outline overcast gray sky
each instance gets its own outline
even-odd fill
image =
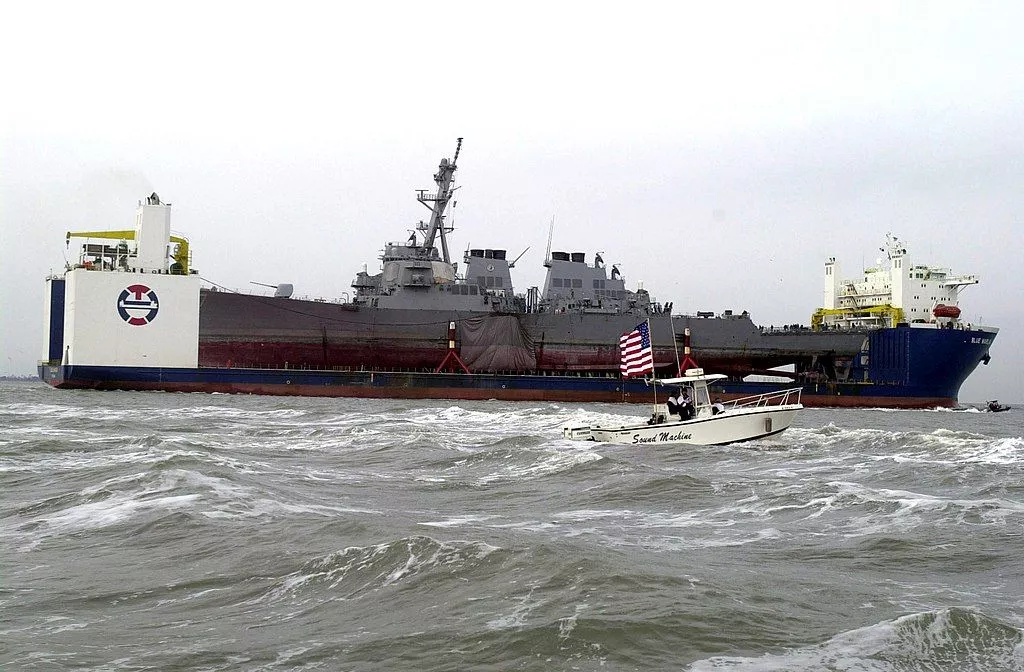
[[[154,190],[173,204],[172,228],[189,238],[201,276],[229,288],[256,289],[249,281],[295,283],[297,294],[341,298],[364,263],[374,272],[384,240],[401,240],[426,211],[413,197],[462,135],[452,250],[470,246],[528,250],[513,272],[518,291],[541,283],[549,223],[555,219],[554,249],[603,253],[606,261],[619,263],[631,289],[640,281],[659,301],[673,301],[677,312],[748,310],[760,324],[805,323],[822,300],[824,259],[836,255],[847,278],[874,262],[887,231],[904,238],[912,260],[982,276],[960,296],[966,320],[1001,327],[990,365],[977,371],[962,389],[961,400],[1024,401],[1024,309],[1021,304],[1024,194],[1024,14],[1019,3],[754,3],[276,3],[39,3],[7,6],[0,32],[0,187],[3,373],[31,374],[40,353],[44,276],[63,267],[65,230],[130,227],[136,202]]]

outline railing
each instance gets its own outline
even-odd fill
[[[785,390],[740,398],[722,404],[728,408],[774,406],[778,405],[797,404],[801,403],[802,388],[791,388]]]

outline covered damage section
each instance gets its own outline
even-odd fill
[[[534,341],[515,315],[490,315],[465,319],[459,322],[459,333],[461,342],[460,355],[467,367],[474,372],[528,372],[536,370],[537,364]]]

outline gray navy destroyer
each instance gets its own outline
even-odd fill
[[[39,375],[54,387],[228,392],[317,396],[650,402],[654,393],[643,380],[620,377],[618,338],[644,320],[650,323],[657,377],[678,374],[684,344],[708,374],[724,374],[711,391],[725,400],[800,385],[805,406],[931,407],[956,405],[960,385],[980,363],[987,364],[997,329],[961,321],[958,290],[978,282],[977,276],[955,276],[949,269],[911,264],[901,240],[888,236],[885,260],[855,280],[843,280],[835,258],[825,262],[825,304],[813,313],[810,326],[768,330],[756,325],[747,312],[681,314],[640,288],[630,290],[617,265],[609,268],[598,253],[552,251],[549,233],[544,286],[516,293],[506,248],[466,249],[460,264],[451,257],[447,217],[462,139],[451,160],[442,159],[434,178],[436,189],[418,191],[417,200],[431,211],[407,240],[384,244],[379,273],[358,272],[349,301],[295,299],[290,285],[277,285],[273,296],[230,291],[203,284],[192,267],[187,240],[170,234],[170,206],[153,194],[139,205],[134,229],[67,233],[67,239],[83,239],[78,259],[61,274],[47,279],[46,329]]]

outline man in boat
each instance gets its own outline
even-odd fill
[[[685,419],[683,416],[682,403],[683,397],[682,388],[676,390],[676,396],[670,396],[667,400],[667,408],[670,415],[679,415],[681,419]]]
[[[689,387],[684,387],[679,401],[680,409],[680,415],[682,420],[688,420],[694,418],[694,408],[691,391]]]
[[[725,408],[721,401],[721,399],[716,397],[712,406],[712,412],[714,416],[720,413],[724,412]]]

